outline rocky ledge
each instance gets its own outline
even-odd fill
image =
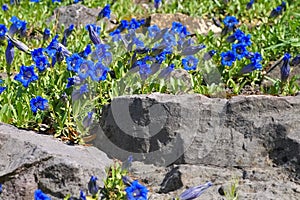
[[[300,198],[300,116],[300,97],[250,96],[238,96],[228,99],[208,98],[204,96],[188,94],[180,95],[153,94],[143,95],[124,96],[116,98],[103,109],[101,120],[93,127],[91,134],[98,136],[92,142],[94,147],[82,146],[69,146],[49,136],[39,134],[29,131],[20,130],[8,125],[0,124],[0,181],[3,185],[3,192],[0,196],[4,199],[31,199],[34,190],[39,188],[55,199],[59,199],[67,193],[78,194],[79,188],[84,189],[91,175],[97,175],[100,181],[105,177],[104,168],[111,164],[112,160],[107,157],[125,160],[129,155],[133,155],[134,161],[131,168],[131,176],[143,182],[150,190],[149,199],[166,200],[179,194],[186,188],[210,181],[214,184],[198,199],[223,199],[222,190],[226,190],[232,182],[232,177],[239,180],[238,194],[240,199],[280,199],[295,200]]]

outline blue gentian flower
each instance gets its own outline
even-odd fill
[[[167,68],[162,69],[158,76],[158,78],[165,78],[169,76],[173,70],[174,70],[175,66],[176,65],[172,64],[166,67]]]
[[[161,64],[162,62],[166,60],[166,56],[169,54],[173,54],[171,53],[173,52],[164,50],[162,52],[155,56],[156,61]]]
[[[34,69],[34,65],[28,66],[29,67],[22,65],[20,69],[19,75],[18,73],[14,78],[15,80],[20,81],[23,85],[23,86],[27,88],[30,83],[34,81],[38,80],[38,76],[35,74]]]
[[[101,44],[101,41],[99,37],[98,33],[97,33],[100,27],[99,28],[95,25],[93,24],[90,24],[86,25],[86,27],[87,31],[88,29],[90,39],[95,45],[100,44]]]
[[[290,54],[286,53],[283,58],[282,61],[283,61],[283,65],[281,67],[281,81],[283,82],[287,81],[288,78],[290,73],[289,59],[291,58]]]
[[[51,198],[45,194],[39,189],[35,191],[34,194],[34,200],[51,200]]]
[[[2,192],[2,184],[0,184],[0,195]],[[0,94],[1,94],[1,93],[0,92]]]
[[[5,49],[6,63],[9,65],[11,65],[13,61],[14,57],[14,46],[10,40],[8,40],[8,44],[6,50]]]
[[[1,94],[5,91],[7,87],[0,86],[0,94]],[[1,193],[1,183],[0,185],[0,195]]]
[[[282,11],[282,7],[281,6],[277,6],[279,7],[274,8],[271,12],[269,17],[274,18],[280,15],[281,11]]]
[[[25,34],[27,22],[25,21],[23,21],[19,19],[15,16],[13,16],[12,18],[11,16],[10,22],[11,20],[12,24],[10,27],[9,31],[9,35],[12,37],[14,34],[18,32],[21,33],[21,36],[24,36]]]
[[[50,64],[46,56],[42,56],[35,58],[35,61],[34,59],[37,69],[38,67],[39,72],[43,72],[44,70],[50,66]]]
[[[154,0],[154,6],[157,10],[159,8],[162,2],[162,0]]]
[[[9,10],[8,9],[8,5],[7,4],[3,4],[2,6],[2,10],[5,11]]]
[[[193,55],[197,53],[201,50],[205,48],[206,46],[202,44],[201,44],[197,46],[190,46],[184,49],[183,50],[180,54],[181,55],[186,55],[184,56],[189,55]]]
[[[300,62],[300,54],[296,56],[292,59],[291,64],[293,66],[298,65]]]
[[[127,197],[127,200],[147,200],[147,197],[148,191],[146,187],[140,184],[139,184],[137,180],[134,181],[130,183],[132,184],[125,189]]]
[[[94,67],[94,63],[92,61],[88,60],[83,60],[79,66],[78,72],[78,76],[82,79],[86,79],[90,74],[91,72],[92,74],[92,70]]]
[[[61,0],[52,0],[52,3],[58,2],[61,3]]]
[[[121,40],[122,38],[120,33],[122,32],[118,29],[115,30],[108,34],[112,37],[112,41],[114,42],[117,42]]]
[[[73,77],[70,77],[66,80],[68,80],[66,87],[67,88],[69,88],[75,84],[74,79]]]
[[[90,53],[92,52],[91,46],[89,43],[84,50],[85,51],[80,52],[79,55],[84,58],[87,58]]]
[[[187,56],[187,57],[182,59],[182,63],[185,70],[196,70],[198,63],[198,59],[193,56]]]
[[[86,196],[84,192],[81,190],[80,191],[80,200],[86,200]]]
[[[71,71],[78,72],[79,68],[81,64],[84,60],[79,54],[75,53],[73,54],[69,57],[66,58],[67,68],[68,71]]]
[[[213,56],[214,54],[215,56],[216,52],[215,50],[210,50],[210,51],[205,53],[203,57],[203,60],[208,61],[206,60],[210,60]]]
[[[42,110],[43,111],[47,109],[48,109],[48,100],[41,97],[42,96],[37,96],[36,98],[32,98],[30,101],[30,105],[32,112],[36,113],[38,109]]]
[[[236,41],[237,40],[241,40],[242,36],[243,38],[245,34],[244,33],[244,32],[239,29],[237,29],[233,34],[227,37],[226,41],[232,43]]]
[[[249,0],[251,1],[247,3],[246,9],[248,10],[252,8],[254,3],[254,0]]]
[[[39,1],[41,0],[30,0],[30,2],[37,3],[41,2]]]
[[[94,66],[92,70],[91,71],[90,75],[93,81],[102,81],[106,79],[109,69],[110,68],[105,67],[101,62],[97,62]]]
[[[20,50],[26,53],[30,54],[30,50],[28,46],[22,42],[9,36],[10,35],[6,35],[6,37],[10,40],[12,44]]]
[[[249,73],[255,70],[260,70],[262,69],[262,65],[260,63],[256,62],[251,62],[251,63],[242,68],[240,72],[238,73],[243,74]]]
[[[140,25],[139,21],[134,18],[133,17],[129,23],[128,27],[128,31],[129,30],[133,29],[134,30],[138,29],[140,26]]]
[[[49,28],[45,28],[43,34],[43,39],[44,41],[49,39],[51,32]]]
[[[99,185],[98,187],[96,180],[97,182],[98,178],[94,176],[91,176],[90,180],[88,184],[88,189],[90,194],[93,196],[97,194],[99,190]],[[88,115],[83,121],[86,119],[86,121],[91,121],[92,119],[93,112],[89,112]],[[83,126],[87,127],[90,125],[85,126],[85,125]],[[84,125],[85,123],[83,122],[83,123]]]
[[[190,188],[185,191],[180,195],[179,200],[189,200],[196,199],[198,197],[210,187],[212,186],[212,183],[210,182],[208,182],[203,185],[198,186]]]
[[[92,59],[95,60],[102,60],[100,59],[104,58],[105,54],[110,47],[109,45],[105,44],[98,44],[94,47],[96,47],[95,51],[93,51],[92,55]]]
[[[236,57],[234,53],[235,52],[229,51],[225,52],[222,52],[221,55],[221,61],[222,65],[227,66],[232,66],[233,63],[236,59]]]
[[[67,38],[70,36],[74,29],[74,24],[72,24],[64,31],[63,38],[61,44],[65,46],[67,46]]]
[[[1,24],[0,25],[0,40],[1,40],[5,39],[5,35],[8,30],[7,29],[5,25]]]
[[[232,50],[235,54],[237,59],[240,60],[246,56],[247,54],[248,56],[248,50],[247,52],[246,45],[243,43],[239,43],[237,44],[233,44],[232,46]]]
[[[148,35],[150,38],[154,38],[159,31],[160,33],[160,29],[157,25],[153,25],[151,27],[150,25],[147,29],[148,31]]]
[[[239,22],[236,17],[232,16],[226,16],[224,20],[223,21],[224,25],[229,28],[234,28]]]
[[[256,52],[255,53],[251,55],[250,59],[252,62],[256,62],[257,63],[261,62],[263,59],[260,53]]]
[[[96,180],[98,180],[97,177],[93,176],[90,179],[89,183],[88,184],[88,188],[89,192],[93,195],[96,195],[99,189],[99,187],[97,185]],[[84,128],[86,128],[90,127],[93,121],[92,122],[92,117],[94,113],[93,110],[92,112],[88,112],[88,115],[84,118],[82,123]]]
[[[139,73],[142,80],[146,80],[151,73],[152,71],[149,64],[147,64],[146,59],[147,61],[147,57],[145,60],[145,58],[142,60],[137,61],[135,65],[139,68]]]
[[[163,41],[167,47],[168,46],[171,50],[172,46],[178,45],[177,44],[176,39],[174,35],[175,34],[173,34],[169,32],[168,32],[166,33],[165,33],[163,37]]]
[[[110,4],[107,4],[100,12],[98,15],[98,19],[103,19],[101,18],[108,17],[106,18],[110,19],[111,10],[110,9]]]
[[[88,88],[88,84],[87,83],[81,86],[79,92],[80,90],[80,95],[82,95],[89,92]]]

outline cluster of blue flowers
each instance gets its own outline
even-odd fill
[[[239,29],[235,27],[238,23],[238,21],[235,17],[231,16],[227,16],[224,20],[225,30],[227,27],[227,32],[230,30],[235,31],[231,35],[226,38],[226,42],[232,43],[232,49],[226,52],[223,52],[219,55],[221,55],[221,64],[225,66],[232,66],[235,61],[237,60],[241,60],[245,58],[249,60],[251,62],[241,69],[240,74],[243,74],[251,72],[255,70],[261,70],[262,66],[260,62],[262,61],[262,57],[260,53],[256,52],[255,53],[251,52],[248,52],[247,47],[251,46],[251,38],[250,34],[246,35],[244,32]]]

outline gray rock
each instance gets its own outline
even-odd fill
[[[99,180],[99,185],[103,185],[102,179],[106,177],[105,172],[105,168],[109,166],[112,162],[105,154],[94,147],[76,146],[69,146],[55,139],[51,136],[43,135],[30,131],[19,130],[11,126],[0,123],[0,181],[3,185],[3,193],[0,195],[0,199],[13,199],[24,200],[33,199],[33,194],[36,189],[41,189],[55,200],[61,199],[68,194],[79,196],[80,188],[86,192],[88,181],[92,175],[97,176]]]
[[[164,166],[176,164],[180,167],[176,173],[180,174],[183,185],[189,187],[212,180],[218,187],[213,187],[214,192],[222,185],[229,184],[230,177],[236,175],[242,179],[240,194],[241,199],[300,199],[299,187],[300,169],[299,163],[300,159],[300,119],[299,115],[300,109],[300,97],[250,96],[237,96],[229,99],[208,98],[202,95],[186,94],[182,95],[152,94],[150,95],[135,95],[118,97],[112,100],[111,104],[104,108],[98,129],[93,132],[97,134],[97,139],[93,141],[94,145],[112,157],[125,160],[129,155],[133,155],[133,159],[151,165],[152,172],[139,175],[150,183],[156,185],[152,190],[158,192],[162,190],[171,191],[176,190],[175,195],[179,187],[165,184],[166,177],[173,177]],[[217,199],[213,194],[207,193],[206,199]],[[161,194],[162,199],[169,197],[172,192],[165,195]],[[179,178],[175,182],[180,183]],[[157,200],[157,194],[153,194]]]
[[[95,24],[99,25],[103,22],[106,24],[105,29],[110,30],[117,26],[116,25],[112,23],[106,18],[97,21],[97,17],[102,8],[90,8],[83,6],[85,5],[77,4],[70,4],[72,5],[58,7],[58,8],[54,10],[54,14],[47,20],[47,23],[57,23],[60,29],[63,24],[65,28],[66,27],[69,27],[72,23],[76,27],[85,27],[85,25],[90,24]],[[114,20],[116,16],[112,15],[111,14],[111,19]]]

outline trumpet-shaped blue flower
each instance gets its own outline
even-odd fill
[[[7,87],[0,86],[0,94],[1,94],[5,91]],[[0,185],[0,195],[1,193],[1,183]]]
[[[90,179],[89,183],[88,184],[88,188],[89,192],[93,195],[96,195],[99,189],[99,188],[96,182],[98,180],[97,177],[93,176]],[[88,112],[88,115],[84,118],[82,124],[84,125],[82,126],[86,128],[90,127],[93,121],[92,119],[93,117],[94,112],[92,111],[93,112]]]
[[[96,195],[98,193],[99,187],[99,185],[98,187],[96,180],[97,182],[98,178],[94,176],[91,176],[90,180],[88,184],[88,189],[90,194],[92,195]],[[86,121],[91,121],[93,113],[94,112],[89,112],[87,117],[86,119],[85,117]],[[83,126],[88,127],[89,125],[84,126],[86,125]],[[84,121],[83,124],[85,124]]]
[[[1,40],[5,39],[5,35],[7,31],[7,29],[5,25],[1,24],[0,25],[0,40]]]
[[[212,186],[212,183],[210,182],[208,182],[203,185],[198,186],[190,188],[185,191],[180,195],[179,199],[182,200],[189,200],[196,199],[198,197],[210,187]]]
[[[11,37],[16,33],[18,32],[21,33],[21,36],[24,36],[27,28],[26,29],[27,22],[25,21],[23,21],[19,19],[15,16],[14,16],[12,17],[11,17],[10,21],[12,22],[12,26],[11,24],[9,31],[9,34]]]
[[[100,59],[104,58],[105,54],[110,47],[109,45],[105,44],[97,44],[96,47],[95,51],[92,54],[92,59],[95,60],[102,60]]]
[[[187,56],[187,57],[182,59],[182,63],[185,70],[196,70],[198,63],[198,59],[193,56]]]
[[[227,66],[232,66],[233,63],[236,59],[236,57],[234,53],[235,52],[229,51],[225,52],[222,52],[221,55],[221,61],[222,65]]]
[[[127,200],[147,200],[147,197],[148,191],[146,187],[140,184],[139,184],[137,180],[134,181],[130,183],[132,184],[125,189],[127,197]]]
[[[150,38],[154,38],[157,34],[159,31],[160,33],[160,28],[156,25],[151,25],[153,26],[149,26],[148,29],[148,35]]]
[[[97,81],[101,81],[106,79],[109,69],[110,68],[105,67],[101,62],[97,62],[94,66],[90,73],[90,75],[92,79],[92,80]]]
[[[246,8],[248,10],[252,8],[254,3],[254,0],[249,0],[251,1],[247,3]]]
[[[43,39],[44,41],[49,39],[51,32],[49,28],[45,28],[43,34]]]
[[[3,4],[2,6],[2,10],[5,11],[9,10],[8,9],[8,5],[7,4]]]
[[[251,62],[251,63],[242,68],[240,72],[238,73],[243,74],[249,73],[255,70],[260,70],[262,69],[262,65],[258,62]]]
[[[70,77],[66,80],[68,80],[66,87],[67,88],[69,88],[75,84],[74,79],[73,77]]]
[[[8,40],[8,44],[6,50],[5,49],[6,63],[9,65],[11,65],[13,61],[14,57],[14,46],[10,40]]]
[[[63,38],[61,44],[65,46],[67,46],[67,38],[70,36],[74,29],[74,24],[72,24],[64,31]]]
[[[296,56],[292,59],[291,64],[293,66],[298,65],[300,62],[300,54]]]
[[[165,78],[169,76],[173,70],[174,70],[175,66],[176,65],[172,64],[166,67],[167,68],[162,69],[158,76],[158,78]]]
[[[162,0],[154,0],[154,6],[157,10],[159,8],[162,2]]]
[[[89,43],[84,50],[85,51],[80,52],[79,55],[80,56],[84,58],[87,58],[90,53],[92,52],[91,46]]]
[[[15,80],[20,81],[23,85],[23,86],[27,88],[30,83],[34,81],[38,80],[38,76],[35,74],[34,69],[34,65],[28,66],[29,67],[25,66],[22,65],[20,69],[19,75],[18,73],[14,78]]]
[[[45,194],[39,189],[35,191],[34,194],[34,200],[51,200],[51,198]]]
[[[103,19],[101,18],[108,17],[106,18],[110,19],[111,10],[110,9],[110,4],[107,4],[100,12],[98,15],[98,19]]]
[[[289,59],[291,58],[290,54],[286,53],[283,58],[282,61],[283,61],[283,65],[281,67],[281,81],[283,82],[287,81],[288,78],[290,73]]]
[[[237,44],[233,44],[232,46],[232,50],[235,54],[237,59],[240,60],[246,56],[247,54],[248,56],[248,50],[247,52],[246,45],[243,43],[239,43]]]
[[[86,200],[86,196],[84,192],[81,190],[80,191],[80,200]]]
[[[89,76],[91,72],[94,67],[94,63],[92,61],[88,60],[83,60],[83,62],[81,62],[80,66],[79,64],[78,74],[81,79],[85,79]]]
[[[203,59],[204,60],[206,61],[211,59],[216,53],[216,51],[214,50],[210,50],[210,51],[204,54]]]
[[[81,56],[76,53],[73,54],[69,57],[66,58],[67,68],[67,70],[71,71],[78,72],[79,68],[81,64],[84,60]]]
[[[36,98],[32,98],[30,101],[30,105],[32,112],[36,113],[38,109],[43,110],[41,111],[48,109],[48,100],[41,97],[42,96],[37,96]]]
[[[231,28],[235,27],[235,24],[236,26],[239,22],[236,17],[232,16],[226,16],[224,20],[223,21],[224,25],[229,28]]]
[[[205,48],[206,46],[202,44],[201,45],[195,46],[189,46],[182,50],[183,51],[179,54],[184,55],[193,55],[197,53],[201,50]]]
[[[100,27],[99,27],[94,24],[90,24],[86,25],[86,27],[87,31],[88,29],[90,39],[95,45],[100,44],[101,44],[101,41],[99,37],[100,31]]]

